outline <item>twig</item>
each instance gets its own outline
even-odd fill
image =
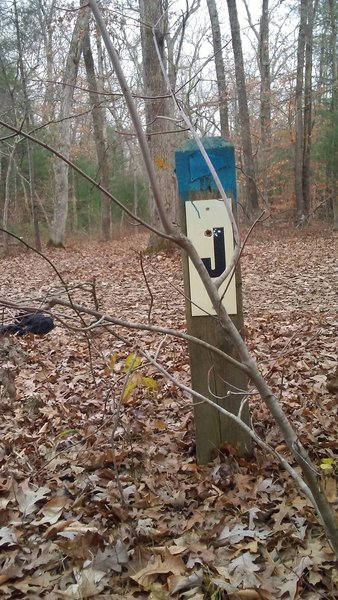
[[[151,314],[154,302],[154,297],[147,278],[144,267],[143,260],[143,256],[142,252],[138,253],[138,254],[140,261],[140,265],[143,277],[150,297],[150,302],[148,310],[148,315],[147,319],[149,324],[151,323]]]
[[[245,247],[252,232],[258,223],[260,223],[265,211],[262,211],[261,215],[257,217],[247,233],[242,243],[237,257],[235,262],[233,266],[233,269],[229,277],[225,288],[222,294],[220,302],[222,302],[231,282],[231,281],[235,274],[235,271],[238,265],[243,252]]]
[[[219,355],[225,360],[248,375],[249,371],[247,367],[239,361],[217,348],[201,339],[195,337],[188,334],[174,329],[153,325],[126,321],[115,317],[109,316],[81,305],[72,303],[77,312],[78,311],[91,315],[99,319],[103,317],[107,325],[110,324],[118,325],[128,329],[145,330],[168,335],[174,337],[180,338],[192,343],[195,343]],[[56,298],[52,298],[46,305],[50,307],[57,305],[72,308],[72,305],[68,302],[64,300]]]
[[[115,455],[115,443],[114,438],[119,421],[122,406],[125,392],[126,391],[130,376],[133,370],[135,364],[136,358],[136,353],[134,357],[129,366],[126,374],[124,380],[123,386],[118,400],[116,413],[114,422],[111,434],[111,443],[113,451],[113,460],[115,476],[118,488],[120,494],[121,504],[126,508],[126,503],[123,494],[123,490],[120,479]]]
[[[283,456],[260,438],[240,417],[228,411],[209,398],[199,393],[182,383],[173,376],[146,351],[140,351],[147,359],[152,364],[168,379],[183,391],[190,395],[192,395],[199,400],[207,403],[240,426],[261,448],[273,455],[296,482],[299,487],[315,507],[316,503],[310,489],[302,478]]]

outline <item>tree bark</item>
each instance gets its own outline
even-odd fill
[[[160,66],[153,36],[153,27],[157,45],[162,61],[166,64],[165,58],[163,8],[161,0],[140,0],[141,35],[143,62],[143,74],[145,94],[148,98],[145,103],[147,125],[146,127],[151,155],[162,194],[164,206],[169,221],[174,224],[176,217],[176,184],[174,176],[174,141],[173,134],[167,133],[172,127],[168,118],[173,116],[168,102],[172,100],[165,97],[168,92]],[[168,242],[155,234],[151,233],[147,250],[154,251],[170,246]],[[161,230],[162,226],[151,190],[150,191],[150,218],[152,226]]]
[[[3,229],[8,230],[8,222],[10,199],[11,196],[10,191],[10,178],[16,150],[17,143],[15,143],[9,155],[8,160],[8,164],[5,179],[5,190],[4,203],[2,217],[2,223]],[[3,232],[3,253],[6,255],[8,252],[9,239],[10,239],[9,235]]]
[[[295,184],[296,220],[298,225],[303,224],[306,219],[304,201],[303,176],[304,137],[303,108],[304,74],[305,49],[308,0],[301,0],[300,7],[300,19],[297,50],[297,70],[296,79],[295,102],[295,108],[296,112],[295,119],[295,141],[294,162]]]
[[[235,62],[235,72],[238,102],[239,118],[243,156],[243,162],[246,179],[246,192],[248,209],[252,219],[258,214],[259,206],[252,147],[250,122],[246,89],[245,78],[243,55],[237,9],[236,0],[227,0],[230,25],[232,37],[232,44]]]
[[[312,134],[312,74],[313,52],[313,33],[314,21],[318,4],[318,0],[309,0],[307,26],[307,30],[305,50],[305,65],[304,88],[304,136],[303,167],[303,194],[304,212],[306,221],[309,217],[311,206],[311,172],[310,165]]]
[[[213,46],[217,83],[218,88],[219,108],[221,134],[225,139],[230,139],[228,108],[228,93],[225,74],[224,60],[223,59],[221,33],[217,8],[215,0],[207,0],[209,14],[213,41]]]
[[[43,104],[42,112],[45,120],[53,119],[55,107],[54,94],[55,87],[53,82],[54,76],[54,60],[53,37],[54,30],[53,21],[55,18],[55,10],[56,0],[52,0],[50,4],[42,2],[44,0],[38,0],[37,6],[40,29],[44,42],[44,48],[46,64],[46,89]]]
[[[59,122],[56,139],[54,147],[67,158],[69,158],[71,141],[71,126],[70,117],[75,84],[77,77],[78,67],[81,55],[83,38],[86,31],[90,13],[89,8],[86,6],[80,8],[74,28],[65,66],[61,99]],[[68,164],[56,157],[53,164],[54,172],[55,192],[54,206],[52,224],[50,234],[49,244],[56,247],[63,247],[64,245],[68,210]]]
[[[35,248],[39,251],[42,249],[40,235],[35,196],[35,178],[34,173],[33,150],[31,143],[28,139],[27,142],[27,152],[29,176],[29,185],[30,207]],[[17,40],[18,54],[19,70],[21,78],[21,83],[24,101],[25,115],[25,119],[29,130],[33,125],[33,113],[31,109],[31,103],[28,95],[26,77],[23,59],[23,51],[22,47],[19,23],[19,19],[16,0],[14,0],[14,9],[16,33]]]
[[[328,0],[329,5],[330,25],[331,30],[330,41],[331,69],[331,80],[330,84],[331,90],[330,114],[333,131],[337,128],[336,119],[337,121],[338,105],[338,91],[337,54],[336,50],[337,46],[337,30],[335,10],[335,0]],[[338,231],[338,206],[337,171],[334,159],[337,154],[337,138],[333,134],[332,139],[332,146],[331,150],[332,158],[329,162],[330,166],[329,173],[329,182],[332,201],[333,215],[333,227],[335,231]]]
[[[83,44],[83,53],[88,83],[90,91],[89,94],[92,111],[93,126],[98,166],[99,182],[103,188],[108,190],[109,185],[108,154],[108,149],[105,137],[105,129],[104,120],[105,122],[104,109],[100,105],[100,97],[98,93],[98,87],[95,72],[94,63],[90,41],[89,27],[84,37]],[[101,190],[101,236],[104,241],[109,240],[111,227],[111,206],[110,199]]]
[[[269,206],[269,175],[271,167],[271,84],[270,65],[269,42],[269,0],[263,0],[262,5],[262,13],[260,21],[259,42],[259,63],[261,79],[260,86],[260,156],[263,184],[263,195],[266,206]]]

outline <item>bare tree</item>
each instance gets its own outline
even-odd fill
[[[169,4],[168,0],[165,0],[164,4],[165,12],[164,16],[165,20],[165,40],[167,53],[168,71],[168,75],[170,83],[172,89],[175,89],[177,81],[177,77],[180,65],[187,27],[189,19],[199,8],[201,0],[190,0],[190,2],[186,2],[185,7],[180,10],[176,19],[172,23],[169,17]]]
[[[105,122],[104,107],[100,107],[100,97],[98,93],[98,88],[90,40],[89,25],[83,40],[83,53],[89,87],[89,94],[92,111],[92,115],[96,150],[98,167],[99,171],[98,176],[100,182],[103,188],[109,189],[108,173],[108,148],[105,136]],[[110,237],[111,220],[110,199],[101,191],[101,235],[103,240],[107,241]]]
[[[331,26],[330,47],[331,47],[332,63],[331,90],[331,107],[330,107],[333,123],[334,123],[337,116],[338,106],[338,82],[337,59],[336,46],[337,48],[337,27],[335,15],[335,5],[334,0],[329,0],[329,6]],[[330,175],[332,194],[334,222],[334,229],[338,231],[338,205],[337,182],[337,174],[332,168]],[[333,154],[337,149],[337,139],[333,145]]]
[[[54,32],[53,21],[55,17],[55,12],[56,0],[38,0],[37,7],[41,34],[43,38],[46,64],[46,89],[43,102],[43,107],[42,111],[45,118],[53,118],[55,105],[54,100],[54,91],[55,87],[53,82],[54,72],[53,30]]]
[[[269,177],[271,161],[271,83],[270,64],[269,41],[269,0],[263,0],[262,5],[262,13],[260,21],[259,44],[259,60],[261,81],[260,84],[260,123],[261,145],[261,166],[263,174],[263,194],[266,205],[269,203]]]
[[[9,215],[10,197],[11,196],[10,189],[10,178],[13,166],[17,143],[15,143],[10,152],[8,158],[7,166],[6,170],[4,196],[3,209],[2,220],[3,228],[7,230],[8,228]],[[9,237],[5,232],[3,235],[3,248],[5,255],[8,251]]]
[[[72,103],[80,58],[81,56],[83,39],[86,32],[90,14],[88,6],[82,2],[75,24],[71,40],[65,65],[58,126],[55,145],[59,152],[65,157],[69,157],[71,141],[71,125],[70,118]],[[54,246],[58,247],[62,247],[64,243],[68,210],[68,165],[62,160],[55,158],[54,163],[55,194],[53,212],[53,218],[50,233],[49,243]]]
[[[312,115],[313,94],[312,85],[313,46],[313,35],[314,21],[318,5],[318,0],[309,0],[307,23],[307,30],[305,50],[304,94],[304,111],[303,115],[304,123],[303,162],[303,185],[304,207],[304,213],[308,219],[311,207],[311,190],[310,186],[311,180],[311,171],[310,167],[311,147],[313,122]]]
[[[249,211],[253,217],[256,216],[259,208],[257,187],[256,183],[254,162],[252,149],[251,132],[246,86],[243,55],[236,1],[237,0],[227,0],[228,11],[232,38],[232,44],[235,63],[235,71],[240,128],[243,156],[244,173],[246,178],[246,186],[247,204]]]
[[[219,19],[216,3],[216,0],[207,0],[207,4],[209,13],[212,34],[217,83],[218,89],[219,109],[221,133],[224,138],[229,139],[230,137],[228,110],[228,92],[227,88],[224,63],[222,51],[222,43]]]
[[[23,59],[23,50],[21,40],[21,36],[18,11],[16,0],[13,2],[17,42],[19,69],[21,79],[21,83],[24,100],[25,118],[29,128],[33,125],[33,116],[30,99],[28,93],[26,76]],[[34,234],[35,246],[37,250],[41,250],[41,243],[35,196],[35,178],[34,173],[33,150],[32,146],[29,140],[27,140],[27,152],[29,175],[29,185],[30,205],[32,222]]]
[[[143,76],[146,99],[145,104],[148,136],[151,155],[155,168],[160,188],[162,188],[164,208],[171,223],[176,221],[176,190],[174,178],[174,136],[168,132],[174,128],[172,122],[173,111],[169,101],[167,87],[162,72],[158,65],[158,59],[155,40],[162,59],[166,65],[165,48],[165,17],[163,1],[155,0],[140,0],[141,34],[143,61]],[[151,190],[150,195],[150,208],[151,222],[154,227],[161,230],[161,223],[155,201]],[[153,249],[158,249],[168,244],[158,236],[151,234],[148,246]]]
[[[262,11],[258,30],[252,19],[247,0],[243,0],[246,10],[250,26],[257,39],[258,50],[257,55],[258,66],[260,74],[260,142],[258,151],[259,161],[259,169],[261,173],[263,182],[262,191],[265,205],[269,206],[269,184],[271,164],[271,85],[270,51],[269,44],[269,27],[270,23],[269,6],[269,0],[262,0]]]
[[[304,74],[305,52],[306,35],[307,13],[309,0],[301,0],[300,5],[300,16],[297,51],[297,68],[295,98],[295,108],[296,112],[295,119],[295,146],[294,157],[295,187],[296,217],[299,224],[306,220],[305,212],[303,188],[303,155],[304,145],[303,100]]]

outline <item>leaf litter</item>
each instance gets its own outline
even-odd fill
[[[86,338],[79,328],[91,326],[93,319],[54,307],[57,326],[47,337],[14,339],[24,355],[15,375],[16,399],[1,392],[0,483],[0,595],[5,598],[147,598],[154,599],[303,599],[335,598],[338,576],[332,553],[314,511],[273,457],[255,449],[251,459],[238,459],[225,443],[211,465],[196,466],[192,401],[141,358],[140,349],[158,352],[159,361],[177,378],[189,385],[188,349],[184,341],[144,331],[113,326],[109,329],[91,328]],[[247,342],[315,463],[331,503],[337,504],[335,473],[337,438],[337,394],[327,391],[327,376],[337,367],[338,285],[338,236],[322,228],[303,232],[257,230],[246,245],[241,264]],[[144,255],[142,260],[148,283],[141,274],[139,251],[146,247],[147,236],[138,234],[107,243],[73,243],[66,251],[46,250],[68,286],[74,302],[93,307],[93,288],[100,312],[135,322],[155,324],[185,330],[181,267],[179,254]],[[68,298],[57,275],[47,263],[31,252],[1,261],[0,296],[32,305],[56,293]],[[257,432],[276,449],[288,456],[285,444],[264,405],[254,396],[251,401],[252,418]]]

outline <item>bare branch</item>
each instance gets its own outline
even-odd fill
[[[237,224],[232,211],[230,199],[227,196],[217,173],[197,133],[190,120],[183,109],[171,87],[168,75],[164,65],[158,45],[155,31],[157,24],[152,27],[153,38],[159,63],[162,71],[163,76],[171,93],[172,98],[183,120],[186,124],[190,131],[202,155],[208,166],[226,208],[232,227],[234,238],[234,253],[232,258],[222,275],[213,279],[215,286],[219,288],[234,268],[234,267],[237,262],[237,258],[240,251],[240,238]]]
[[[100,320],[100,326],[103,326],[102,323],[106,325],[113,324],[129,329],[150,331],[167,335],[183,339],[191,343],[195,343],[219,355],[225,360],[248,375],[249,372],[246,366],[217,348],[200,339],[180,331],[174,329],[153,325],[127,321],[114,317],[105,314],[78,304],[57,298],[50,298],[46,304],[46,308],[51,308],[56,305],[62,306],[75,309],[76,312],[90,315]],[[4,303],[0,297],[0,304]]]
[[[150,154],[146,136],[143,130],[132,95],[129,88],[122,69],[120,63],[118,55],[112,43],[106,27],[99,10],[97,6],[96,0],[89,0],[89,4],[99,27],[118,80],[124,95],[135,130],[136,131],[143,157],[147,170],[156,205],[165,233],[170,236],[174,236],[176,230],[172,223],[168,221],[167,215],[161,200],[161,192],[158,183],[154,166]]]
[[[105,194],[130,217],[154,233],[170,240],[174,241],[174,238],[170,235],[160,231],[155,228],[136,215],[126,207],[112,194],[104,188],[97,182],[78,167],[72,162],[51,146],[29,134],[0,119],[0,125],[12,131],[16,134],[33,141],[66,162],[69,166],[77,172],[94,186]]]
[[[209,398],[197,392],[184,384],[172,375],[156,360],[146,351],[139,350],[147,359],[152,364],[168,379],[183,391],[200,401],[205,402],[210,405],[224,415],[229,418],[246,431],[246,432],[261,448],[274,456],[291,476],[296,481],[297,485],[309,499],[312,504],[316,507],[316,502],[310,489],[303,479],[299,474],[280,453],[275,450],[258,436],[253,429],[248,426],[239,416],[230,412]]]

